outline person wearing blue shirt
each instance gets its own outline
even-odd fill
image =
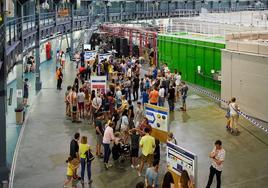
[[[142,93],[142,100],[143,106],[146,102],[147,104],[149,100],[149,95],[147,91],[144,89]]]
[[[145,176],[145,183],[146,187],[150,187],[159,188],[158,175],[159,163],[158,161],[154,161],[153,163],[153,167],[151,167],[147,168]]]
[[[158,74],[158,71],[156,67],[155,67],[153,71],[153,78],[156,79]]]

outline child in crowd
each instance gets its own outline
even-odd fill
[[[230,109],[229,106],[226,111],[226,115],[225,116],[227,121],[226,122],[226,127],[227,131],[231,131],[230,123],[231,123]],[[228,101],[228,106],[230,105],[231,101]]]
[[[177,144],[177,141],[172,132],[169,132],[168,134],[167,141],[173,143],[173,144]]]
[[[77,180],[78,182],[78,179],[75,175],[76,170],[79,168],[79,164],[80,164],[78,159],[74,159],[71,157],[70,157],[66,160],[67,166],[67,172],[66,177],[67,177],[65,181],[64,182],[64,187],[68,187],[67,185],[71,183],[72,185],[72,187]]]

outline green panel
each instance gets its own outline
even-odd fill
[[[187,65],[186,63],[187,69],[187,81],[192,82],[190,83],[195,83],[195,71],[196,67],[195,62],[195,45],[188,45],[187,48]]]
[[[187,45],[185,44],[180,44],[179,51],[180,51],[179,54],[180,54],[179,59],[180,65],[178,69],[178,70],[182,72],[182,79],[187,81],[187,71],[186,67],[187,61]]]
[[[221,49],[226,47],[224,44],[205,41],[200,41],[195,39],[181,38],[178,35],[174,37],[172,36],[158,36],[158,49],[159,59],[160,63],[164,62],[168,64],[169,67],[172,72],[176,69],[182,73],[182,79],[189,82],[217,91],[220,91],[221,87],[219,82],[213,80],[211,70],[217,71],[221,70]],[[201,70],[202,74],[197,74],[197,66],[201,66]]]
[[[201,72],[203,71],[204,67],[205,58],[204,54],[205,50],[204,49],[206,48],[198,46],[196,48],[196,64],[195,62],[196,66],[195,70],[196,74],[196,84],[201,86],[204,87],[205,85],[205,81],[204,77],[199,74],[197,74],[197,67],[200,66],[201,68]],[[204,44],[203,42],[199,42],[199,45],[203,45]]]
[[[204,68],[203,72],[204,70],[205,83],[205,87],[209,88],[210,89],[214,89],[214,81],[210,78],[212,78],[211,70],[215,68],[213,68],[214,56],[214,49],[209,47],[211,47],[212,45],[213,47],[213,43],[211,43],[205,42],[206,47],[207,46],[209,46],[205,48],[205,57]]]

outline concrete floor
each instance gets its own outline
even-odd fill
[[[188,111],[183,113],[177,111],[170,115],[171,124],[170,128],[174,133],[179,145],[198,155],[198,187],[201,188],[205,187],[208,177],[210,162],[207,156],[213,147],[215,140],[221,139],[226,152],[226,158],[222,178],[222,187],[227,188],[254,188],[267,187],[268,183],[268,136],[256,127],[254,127],[244,120],[240,120],[242,132],[240,136],[232,136],[225,131],[225,121],[224,117],[225,113],[215,102],[206,97],[192,91],[191,90],[188,99]],[[84,122],[79,124],[74,124],[65,119],[64,90],[60,91],[55,90],[56,84],[54,79],[49,79],[44,83],[44,87],[31,108],[28,121],[25,127],[24,134],[20,148],[16,167],[14,183],[14,188],[53,188],[62,187],[66,172],[66,166],[65,161],[68,156],[69,150],[69,143],[74,133],[78,131],[83,135],[88,136],[90,145],[95,146],[96,141],[94,128],[90,125]],[[118,168],[114,167],[108,171],[104,169],[102,160],[95,159],[92,165],[92,169],[93,181],[92,188],[99,188],[114,187],[119,188],[134,187],[137,182],[144,179],[142,177],[138,177],[136,171],[131,168],[129,163],[124,163],[122,168]],[[73,83],[75,72],[74,66],[67,62],[64,77],[63,88]],[[165,168],[165,151],[162,147],[161,181]],[[86,183],[84,187],[90,187]],[[215,183],[211,187],[215,187]],[[78,187],[82,187],[79,183]]]

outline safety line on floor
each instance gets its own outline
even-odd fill
[[[224,102],[224,103],[228,104],[228,101],[220,98],[221,97],[218,97],[209,92],[204,89],[203,89],[189,85],[189,87],[190,87],[194,90],[198,92],[202,93],[207,96],[216,100],[220,102]],[[245,113],[241,111],[237,111],[238,114],[242,116],[249,121],[255,126],[261,129],[266,133],[268,134],[268,128],[267,128],[263,126],[255,120]]]

